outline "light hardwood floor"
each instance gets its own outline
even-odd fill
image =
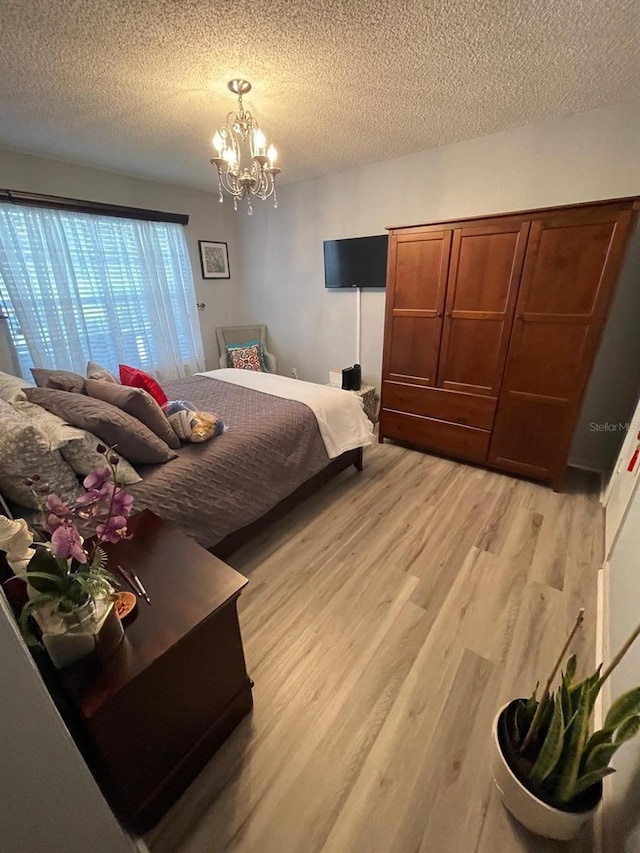
[[[544,487],[384,443],[366,451],[364,472],[349,470],[229,561],[252,581],[240,601],[240,614],[249,671],[255,682],[255,708],[176,805],[145,839],[153,853],[462,853],[537,851],[590,852],[590,830],[569,846],[536,840],[506,815],[492,787],[489,764],[490,725],[497,709],[511,697],[529,694],[537,679],[544,680],[580,605],[587,609],[587,624],[576,644],[583,671],[594,663],[596,574],[603,558],[603,519],[594,476],[572,471],[566,494],[556,494]]]

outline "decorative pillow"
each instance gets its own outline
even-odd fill
[[[71,371],[39,368],[31,368],[30,371],[37,386],[78,393],[85,393],[85,379],[80,375]]]
[[[97,446],[103,442],[96,436],[86,430],[71,426],[61,418],[38,405],[25,400],[13,402],[12,407],[18,414],[31,420],[45,436],[51,449],[59,449],[63,459],[70,465],[76,475],[85,476],[95,469],[104,465],[104,457],[97,450]],[[121,454],[118,466],[118,482],[125,486],[137,483],[142,479],[128,461]]]
[[[31,487],[25,485],[25,480],[39,474],[39,487],[58,494],[65,501],[73,501],[81,490],[76,475],[57,450],[51,450],[46,437],[31,420],[20,415],[5,401],[0,401],[0,491],[11,500],[22,506],[39,510],[39,502]]]
[[[96,363],[90,360],[87,362],[86,374],[88,379],[93,379],[112,383],[119,384],[119,381],[114,374],[107,369]]]
[[[230,354],[233,368],[265,372],[261,366],[258,346],[253,345],[249,347],[231,349]]]
[[[27,418],[34,423],[47,440],[51,449],[56,450],[60,449],[71,441],[81,438],[83,432],[67,423],[61,418],[42,407],[26,400],[12,402],[13,409],[21,416]]]
[[[227,350],[227,362],[229,367],[233,367],[232,356],[232,350],[245,349],[250,347],[257,346],[258,348],[259,359],[262,372],[268,372],[267,369],[262,343],[260,339],[253,339],[240,344],[228,344],[226,348]]]
[[[87,430],[96,435],[107,445],[113,447],[133,464],[156,464],[174,459],[177,455],[156,435],[147,427],[135,418],[107,402],[83,395],[51,389],[33,388],[25,392],[29,401],[42,406],[78,428]]]
[[[0,372],[0,400],[11,402],[15,400],[26,400],[24,389],[33,387],[29,382],[20,377],[17,377],[6,373]]]
[[[162,410],[153,397],[145,389],[130,386],[103,382],[95,380],[87,380],[86,389],[89,396],[104,401],[113,405],[142,422],[173,449],[180,448],[179,440]]]
[[[120,364],[119,369],[120,380],[123,385],[138,388],[142,388],[148,392],[161,407],[168,402],[168,398],[162,388],[154,378],[140,369]]]
[[[97,451],[97,446],[104,443],[100,438],[84,429],[76,431],[82,434],[82,438],[71,441],[60,449],[61,456],[71,467],[77,475],[85,476],[99,467],[104,466],[104,456]],[[117,466],[117,482],[121,485],[127,486],[141,482],[142,478],[131,464],[122,454],[118,451],[119,462]]]

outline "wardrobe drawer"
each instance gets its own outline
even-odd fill
[[[492,429],[497,400],[492,397],[469,394],[437,388],[431,388],[398,382],[384,381],[382,394],[383,408],[422,416],[488,430]]]
[[[475,462],[486,462],[491,432],[446,421],[382,409],[380,424],[380,436],[393,438],[444,454]]]

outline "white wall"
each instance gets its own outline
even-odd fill
[[[281,373],[296,365],[301,378],[326,382],[328,369],[352,363],[355,357],[355,293],[324,290],[322,240],[384,233],[385,227],[636,194],[640,194],[640,99],[536,124],[286,186],[279,191],[279,209],[274,211],[269,204],[256,205],[254,217],[241,217],[242,274],[246,297],[246,321],[268,323],[271,349],[279,356]],[[384,292],[363,293],[362,367],[365,380],[379,386],[382,354]],[[606,468],[611,462],[611,452],[588,427],[588,421],[580,424],[579,460]],[[606,370],[600,373],[595,399],[611,380]],[[595,412],[604,419],[614,412]],[[589,408],[589,420],[594,417],[593,407]]]
[[[133,853],[133,844],[114,818],[62,721],[20,636],[2,593],[0,594],[0,717],[2,728],[0,734],[0,765],[2,776],[2,803],[0,809],[0,849],[9,853],[39,853],[46,850],[54,853]]]
[[[0,150],[0,187],[46,194],[188,214],[191,218],[185,232],[195,281],[197,301],[206,303],[205,311],[199,312],[206,361],[209,370],[218,366],[218,353],[214,330],[217,325],[238,324],[242,313],[242,294],[238,273],[239,262],[235,232],[238,218],[229,202],[221,206],[213,192],[199,192],[182,188],[33,156]],[[198,248],[198,239],[229,242],[231,280],[203,280],[201,276]],[[217,186],[212,168],[211,187]]]
[[[611,653],[615,653],[640,621],[640,487],[632,499],[609,561],[609,628]],[[604,850],[619,853],[638,853],[640,849],[640,736],[624,745],[611,761],[617,772],[608,781],[606,807],[604,812],[605,840]],[[640,638],[612,675],[610,685],[612,700],[623,692],[640,685]]]

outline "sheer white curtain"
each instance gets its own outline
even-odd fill
[[[7,310],[12,337],[25,377],[30,366],[63,368],[84,374],[88,358],[116,371],[120,362],[138,366],[162,379],[181,377],[205,368],[193,279],[182,227],[176,224],[132,220],[88,214],[17,206],[0,202],[0,301]]]

